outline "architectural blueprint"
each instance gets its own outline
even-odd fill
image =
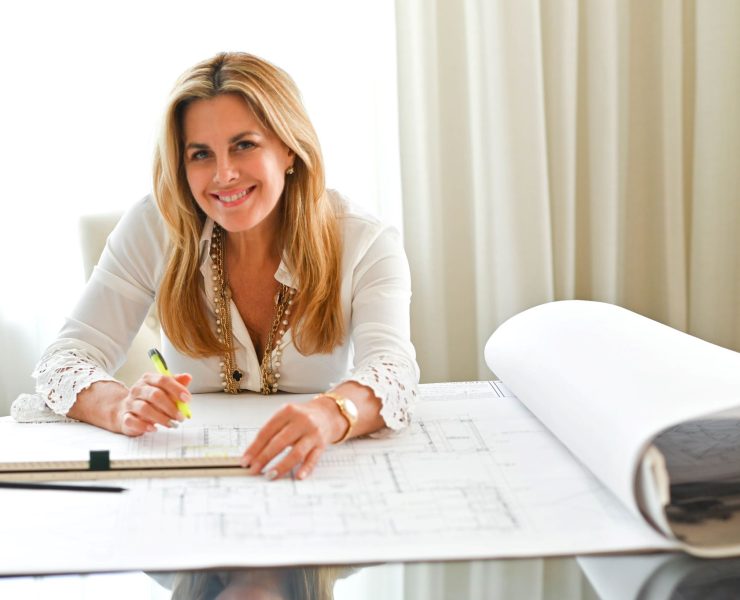
[[[0,540],[19,539],[21,548],[0,545],[0,565],[4,573],[42,566],[48,570],[78,567],[89,570],[133,568],[163,569],[237,565],[248,566],[545,555],[668,547],[668,543],[624,509],[504,387],[494,381],[423,386],[423,395],[410,430],[390,437],[358,439],[327,449],[314,473],[304,481],[288,478],[270,482],[259,476],[130,479],[119,482],[130,490],[123,494],[50,493],[5,495],[23,514],[34,514],[34,522],[48,531],[42,546],[22,542],[22,526],[0,525]],[[130,453],[187,456],[196,453],[241,453],[258,429],[258,424],[194,425],[137,439],[120,438]]]

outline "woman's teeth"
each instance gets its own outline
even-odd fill
[[[228,203],[236,201],[244,197],[248,192],[248,190],[243,190],[232,195],[223,196],[225,195],[219,195],[219,200],[223,202]]]

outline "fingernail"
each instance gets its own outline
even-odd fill
[[[268,480],[273,480],[277,477],[278,473],[275,469],[269,471],[265,474],[265,478]]]
[[[185,420],[185,416],[180,412],[178,412],[177,415],[177,421],[181,422]]]
[[[302,480],[306,477],[307,473],[306,471],[299,471],[297,475],[298,480]]]
[[[190,394],[186,392],[182,392],[181,394],[180,392],[180,399],[184,402],[188,402],[191,400],[191,396]]]
[[[156,427],[154,425],[150,424],[147,426],[147,430],[148,432],[152,432],[156,431]]]
[[[248,461],[242,460],[241,459],[240,465],[242,468],[249,469],[250,465]]]
[[[178,428],[180,423],[179,422],[174,420],[170,420],[169,422],[169,426],[172,428]]]
[[[241,460],[241,465],[248,469],[252,460],[251,456],[247,455],[244,455]]]

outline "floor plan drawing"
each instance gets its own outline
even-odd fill
[[[187,553],[194,564],[285,564],[444,558],[448,556],[523,556],[568,548],[573,552],[596,551],[601,544],[644,548],[646,537],[660,547],[661,540],[623,508],[518,401],[502,389],[487,383],[435,386],[427,391],[407,432],[388,437],[356,439],[327,449],[313,474],[304,481],[288,477],[271,482],[260,476],[127,479],[119,482],[130,491],[106,502],[105,515],[95,533],[85,525],[79,544],[95,550],[94,563],[105,569],[105,547],[131,555],[130,565],[155,564],[168,569],[168,552]],[[237,425],[188,426],[146,438],[122,439],[130,455],[174,457],[220,453],[239,455],[259,429],[245,422]],[[86,521],[86,511],[104,513],[98,505],[77,507],[72,498],[57,493],[53,503],[47,504],[42,520],[65,523],[64,529]]]

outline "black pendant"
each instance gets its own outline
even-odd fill
[[[242,372],[238,369],[233,371],[232,376],[233,379],[238,382],[240,381],[242,377]]]

